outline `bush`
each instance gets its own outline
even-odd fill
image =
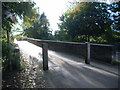
[[[13,48],[14,49],[12,44],[8,44],[5,40],[2,40],[2,65],[3,71],[9,70],[11,68],[15,70],[15,69],[18,70],[20,69],[20,53],[19,52],[17,53],[13,52]]]
[[[11,46],[4,40],[2,40],[2,64],[3,70],[6,70],[9,66],[9,62],[10,54]]]
[[[119,65],[120,65],[120,61],[118,60],[112,60],[112,64]]]
[[[14,57],[11,57],[12,67],[12,69],[17,70],[19,70],[21,68],[20,61],[20,53],[18,51],[17,53],[13,53],[12,56]]]

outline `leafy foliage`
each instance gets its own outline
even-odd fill
[[[8,11],[13,14],[15,14],[15,15],[20,17],[21,19],[24,18],[24,21],[26,17],[28,17],[32,18],[34,14],[33,8],[34,4],[35,3],[27,2],[19,2],[21,3],[17,2],[3,2],[2,5],[2,19],[3,17],[2,22],[2,28],[5,30],[10,30],[13,23],[16,23],[14,22],[9,18],[5,18],[7,17],[5,13],[7,12],[5,11]]]
[[[25,30],[25,35],[27,35],[29,37],[40,39],[48,39],[52,38],[52,34],[50,33],[52,33],[49,29],[49,24],[48,20],[45,15],[44,12],[42,15],[41,13],[39,20],[38,21],[34,21],[31,27],[26,29]]]
[[[29,2],[2,2],[2,56],[3,70],[6,70],[11,67],[9,65],[11,59],[12,63],[12,66],[16,68],[17,69],[19,69],[19,59],[20,59],[19,55],[15,55],[13,58],[14,52],[13,54],[12,47],[13,47],[12,44],[8,44],[7,41],[7,30],[10,31],[11,31],[11,27],[14,26],[12,25],[18,22],[17,20],[13,21],[11,18],[11,16],[19,17],[20,19],[24,19],[24,22],[30,22],[25,18],[31,18],[32,21],[35,17],[33,16],[36,16],[36,12],[35,14],[36,11],[34,7],[35,3]]]
[[[113,23],[112,26],[113,24],[113,29],[118,30],[120,31],[120,0],[119,2],[113,3],[110,5],[110,8],[113,13],[112,15],[113,19]]]
[[[54,37],[55,35],[55,40],[62,40],[60,41],[64,40],[65,41],[69,39],[69,38],[66,31],[62,30],[58,31],[60,30],[56,30],[55,33]]]
[[[108,11],[108,4],[104,3],[99,3],[93,2],[95,3],[90,2],[88,3],[80,3],[75,5],[75,7],[74,7],[66,12],[66,13],[61,16],[60,19],[63,22],[59,24],[59,26],[61,30],[65,30],[71,38],[79,40],[88,41],[90,41],[90,37],[91,38],[95,39],[105,34],[107,35],[110,31],[111,33],[108,35],[111,36],[112,31],[110,27],[110,26],[112,22],[110,18],[110,13]]]
[[[59,26],[61,27],[67,30],[68,30],[68,35],[69,35],[73,38],[78,38],[80,35],[84,37],[86,41],[89,41],[90,40],[90,36],[95,37],[97,37],[101,35],[105,32],[105,28],[110,25],[109,23],[107,8],[107,4],[101,3],[81,3],[79,4],[78,4],[72,9],[66,12],[65,15],[61,16],[60,19],[62,22],[63,23]]]
[[[16,69],[19,70],[20,69],[20,63],[19,62],[20,62],[20,54],[19,53],[16,54],[14,52],[12,52],[13,49],[12,49],[12,45],[10,44],[8,44],[6,40],[2,40],[2,51],[3,53],[2,53],[2,67],[3,67],[3,71],[6,71],[9,70],[10,67],[12,67],[13,69]],[[10,59],[12,63],[11,63],[11,66],[10,66]],[[14,55],[14,58],[13,55]],[[14,54],[15,54],[15,55]]]

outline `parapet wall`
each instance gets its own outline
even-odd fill
[[[82,43],[70,42],[56,41],[48,40],[44,40],[36,39],[28,38],[27,40],[32,43],[36,45],[41,47],[42,45],[42,43],[47,43],[48,45],[48,47],[50,50],[59,51],[72,54],[83,58],[86,58],[86,47],[87,49],[86,43]],[[113,51],[113,46],[111,45],[100,44],[96,44],[90,43],[90,55],[91,59],[99,60],[99,61],[111,63],[112,59]]]

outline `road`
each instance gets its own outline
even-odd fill
[[[26,41],[16,41],[16,42],[18,45],[22,54],[30,61],[34,62],[35,66],[36,64],[37,72],[37,76],[38,78],[42,76],[43,77],[45,78],[45,87],[50,88],[118,88],[118,79],[119,75],[118,75],[117,71],[114,71],[117,69],[113,69],[113,73],[112,71],[111,73],[112,67],[110,66],[108,67],[104,65],[96,64],[92,65],[93,63],[89,65],[84,63],[84,59],[81,59],[77,57],[68,54],[57,52],[55,52],[50,50],[48,51],[49,57],[49,63],[48,61],[49,66],[49,70],[47,71],[43,71],[42,68],[42,48],[39,47]],[[104,69],[96,67],[95,67],[95,65],[98,66],[106,67],[108,69]],[[39,80],[37,80],[38,85],[39,84]],[[110,68],[111,70],[109,70]]]

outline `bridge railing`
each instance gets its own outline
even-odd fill
[[[42,40],[38,39],[28,38],[27,40],[31,43],[32,43],[38,46],[42,47],[43,42],[44,43],[47,43],[48,45],[48,47],[50,50],[59,51],[72,54],[78,56],[78,57],[86,59],[88,51],[87,50],[88,48],[86,43],[69,42],[60,41],[46,40]],[[90,59],[92,59],[104,62],[111,63],[112,60],[112,56],[115,51],[114,52],[113,45],[100,44],[96,44],[90,43]]]

